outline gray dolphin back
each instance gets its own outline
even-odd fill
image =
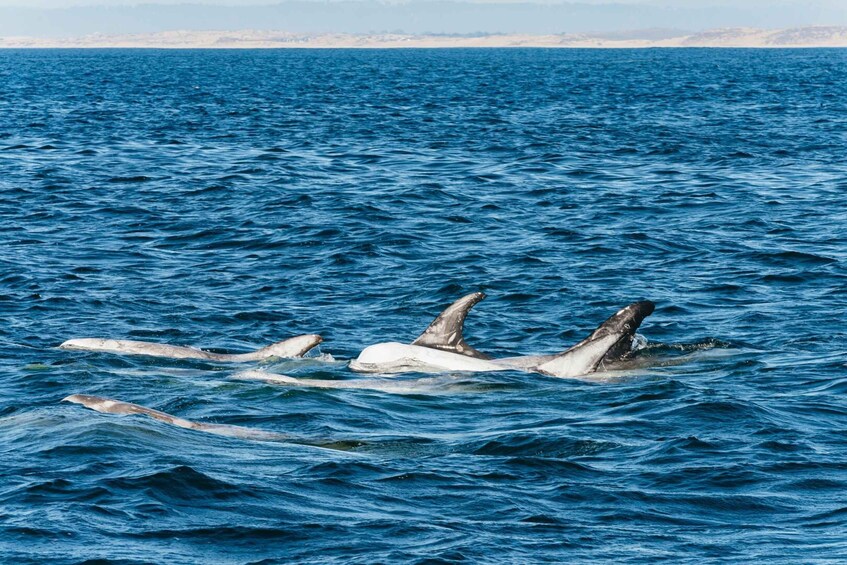
[[[470,310],[487,295],[481,292],[476,292],[467,295],[457,300],[442,312],[436,318],[418,338],[411,344],[460,354],[479,359],[491,359],[491,357],[475,349],[466,343],[463,336],[463,328],[464,322]]]
[[[78,404],[102,413],[124,415],[142,415],[164,423],[182,428],[229,437],[259,441],[282,442],[313,446],[327,449],[347,451],[365,444],[361,441],[329,440],[317,440],[295,437],[288,434],[240,426],[190,421],[167,413],[140,405],[113,399],[83,394],[74,394],[63,399],[63,401]]]
[[[192,429],[201,429],[202,425],[154,409],[131,403],[97,396],[81,394],[74,394],[63,399],[63,401],[79,404],[96,411],[103,413],[123,415],[131,415],[135,414],[144,415],[156,420],[183,428]]]
[[[317,334],[305,334],[284,340],[252,352],[240,354],[222,354],[189,347],[179,346],[149,342],[93,338],[79,338],[66,341],[58,347],[62,349],[104,352],[117,354],[138,355],[179,359],[198,359],[219,362],[239,362],[260,361],[272,358],[291,358],[300,357],[320,343],[323,339]]]
[[[242,354],[214,354],[213,360],[238,362],[251,361],[260,361],[272,358],[294,358],[301,357],[310,350],[323,341],[321,336],[314,334],[306,334],[287,339],[270,345],[253,352]]]
[[[74,394],[63,399],[63,401],[79,404],[91,409],[102,413],[124,415],[143,415],[164,423],[179,427],[223,436],[264,441],[281,441],[292,440],[290,436],[274,432],[229,425],[197,422],[188,420],[157,410],[136,404],[92,395]]]

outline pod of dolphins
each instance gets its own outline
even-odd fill
[[[615,313],[582,341],[559,353],[501,358],[493,358],[466,343],[463,334],[464,322],[470,310],[486,296],[483,292],[476,292],[462,297],[440,313],[421,335],[410,344],[391,342],[378,343],[367,347],[348,366],[355,372],[389,375],[410,372],[442,373],[447,372],[483,372],[516,370],[563,378],[580,378],[597,371],[619,368],[632,354],[636,331],[646,317],[654,312],[654,304],[649,301],[635,302]],[[90,338],[72,339],[60,344],[61,349],[90,351],[120,354],[239,363],[261,361],[277,358],[299,358],[323,341],[319,335],[310,334],[293,337],[254,351],[240,354],[221,354],[194,348],[139,341]],[[175,426],[222,435],[268,441],[285,441],[315,445],[324,443],[299,439],[283,434],[235,426],[194,422],[139,405],[91,395],[75,394],[62,399],[103,413],[118,414],[140,414]],[[306,386],[322,388],[369,389],[390,392],[400,390],[387,379],[325,380],[295,378],[259,370],[241,372],[236,378],[294,386]]]

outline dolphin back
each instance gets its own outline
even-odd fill
[[[306,334],[287,339],[270,345],[250,353],[229,355],[221,354],[218,360],[242,362],[243,361],[259,361],[274,358],[292,358],[301,357],[307,352],[322,342],[322,337],[315,334]]]
[[[124,415],[144,415],[156,420],[183,428],[192,429],[198,429],[198,424],[154,409],[131,403],[97,396],[81,394],[74,394],[63,399],[64,402],[69,402],[82,405],[88,408],[102,413]]]
[[[288,434],[239,426],[190,421],[167,413],[140,405],[113,399],[83,394],[74,394],[63,399],[63,401],[78,404],[101,413],[123,415],[142,415],[167,424],[182,428],[228,437],[259,441],[283,442],[307,445],[335,450],[349,450],[365,443],[358,441],[316,440],[295,437]]]
[[[79,338],[66,341],[59,346],[60,349],[89,351],[128,355],[141,355],[179,359],[212,359],[215,354],[195,348],[150,342],[96,338]]]
[[[309,334],[292,337],[252,352],[241,354],[234,354],[216,353],[190,347],[178,346],[149,342],[92,338],[81,338],[68,340],[60,345],[61,349],[103,352],[116,354],[137,355],[177,359],[198,359],[219,362],[240,362],[259,361],[271,358],[289,358],[300,357],[320,343],[322,339],[320,335]]]

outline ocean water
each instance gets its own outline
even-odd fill
[[[843,50],[490,50],[256,51],[0,50],[0,560],[7,563],[354,563],[701,562],[705,560],[831,563],[847,561],[847,51]],[[326,341],[306,359],[265,363],[261,369],[306,379],[362,379],[345,365],[370,343],[413,340],[442,308],[466,292],[487,292],[466,323],[468,343],[495,355],[560,352],[620,307],[646,297],[658,306],[639,331],[647,343],[640,367],[585,382],[523,373],[402,375],[393,391],[311,389],[233,379],[258,364],[228,365],[58,350],[72,336],[140,339],[241,353],[299,333],[320,333]],[[253,441],[176,428],[144,417],[102,414],[60,400],[77,392],[140,403],[188,419],[290,434],[293,441]]]

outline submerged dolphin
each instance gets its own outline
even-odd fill
[[[636,302],[620,310],[604,322],[589,336],[566,351],[553,355],[527,356],[493,359],[468,345],[463,338],[463,323],[470,309],[486,296],[479,291],[462,297],[442,312],[412,344],[389,342],[369,346],[361,352],[358,358],[349,363],[353,371],[382,373],[463,371],[474,372],[517,370],[536,372],[557,377],[579,377],[593,372],[625,357],[631,351],[634,335],[643,320],[654,311],[654,304],[649,301]]]
[[[363,445],[363,442],[341,442],[308,440],[281,433],[238,426],[189,421],[170,414],[136,404],[91,395],[75,394],[64,398],[62,402],[71,402],[102,413],[124,415],[144,415],[158,421],[182,428],[224,436],[250,440],[293,443],[339,450],[346,450]]]
[[[437,394],[460,391],[474,390],[470,387],[465,385],[455,377],[445,376],[428,377],[409,380],[393,378],[363,378],[339,380],[300,378],[258,370],[248,370],[231,376],[235,379],[249,381],[260,381],[270,384],[296,387],[350,390],[350,389],[376,391],[394,394]]]
[[[190,347],[176,346],[149,342],[92,338],[70,339],[58,347],[62,349],[104,352],[119,354],[142,355],[180,359],[198,359],[219,362],[242,362],[259,361],[274,357],[279,358],[287,358],[300,357],[323,341],[321,336],[312,334],[298,336],[279,342],[249,353],[239,354],[225,354],[206,351]]]

